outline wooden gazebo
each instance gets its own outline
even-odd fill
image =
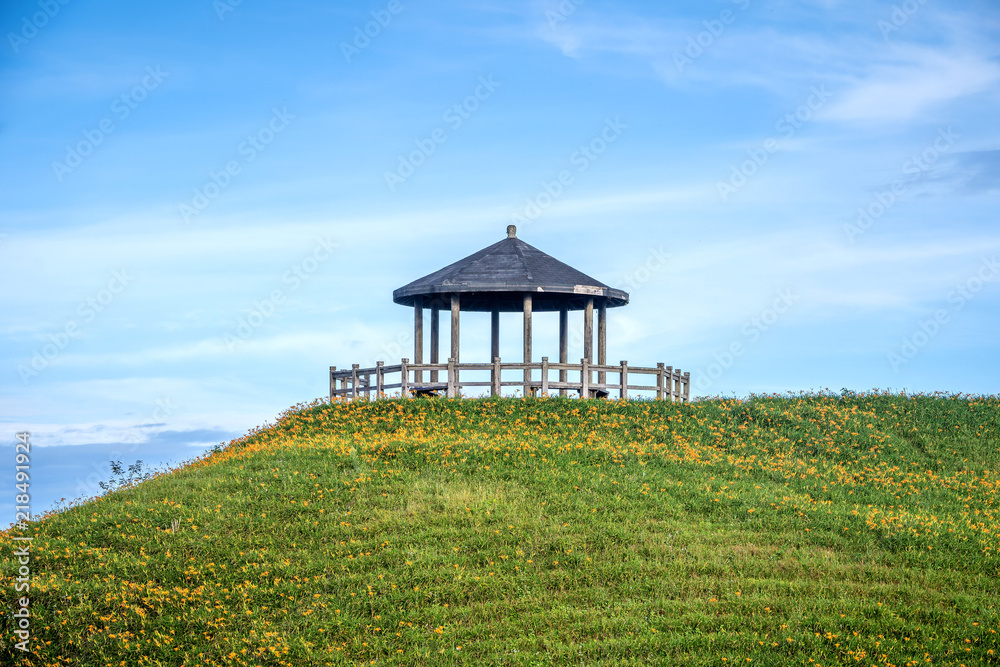
[[[689,374],[658,364],[656,368],[629,368],[627,362],[608,367],[606,363],[607,309],[627,305],[630,295],[592,278],[517,238],[515,226],[509,225],[506,238],[448,266],[393,291],[393,302],[414,308],[414,360],[403,359],[401,365],[388,367],[380,361],[375,369],[331,370],[330,398],[375,393],[376,397],[398,387],[403,395],[445,392],[449,397],[460,395],[461,387],[490,386],[492,395],[500,395],[503,386],[522,386],[525,395],[558,389],[561,396],[575,390],[582,397],[605,397],[613,388],[625,399],[629,389],[655,391],[658,399],[687,400],[689,396]],[[460,364],[460,312],[491,312],[491,363]],[[532,349],[532,317],[534,312],[559,312],[559,363],[550,365],[546,356],[535,364]],[[512,364],[499,362],[500,312],[522,312],[523,322],[523,361]],[[584,356],[579,364],[568,364],[569,311],[583,311]],[[439,363],[441,309],[450,312],[450,354],[447,365]],[[460,370],[491,370],[490,382],[460,382]],[[656,374],[656,385],[628,385],[628,374]],[[424,309],[430,309],[429,363],[424,363]],[[505,382],[500,379],[503,370],[522,370],[523,378],[517,382]],[[595,309],[597,313],[597,359],[595,365],[593,355]],[[400,383],[385,384],[385,374],[401,373]],[[609,386],[605,378],[608,372],[618,374],[620,381]],[[550,371],[558,370],[558,381],[549,380]],[[579,372],[579,381],[570,381],[569,373]],[[438,381],[441,371],[447,372],[447,382]],[[424,383],[424,371],[429,372],[429,382]]]

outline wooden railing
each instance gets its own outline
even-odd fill
[[[604,398],[614,392],[622,399],[629,398],[629,392],[644,392],[655,395],[656,399],[686,402],[690,400],[690,373],[660,363],[655,367],[630,367],[625,360],[618,365],[597,365],[582,359],[579,364],[550,363],[546,356],[539,362],[503,363],[498,356],[492,363],[456,363],[452,358],[445,364],[410,364],[407,358],[397,365],[387,366],[381,361],[373,368],[362,369],[356,364],[349,370],[330,369],[330,399],[381,398],[398,389],[403,397],[414,395],[437,395],[442,392],[449,398],[461,396],[464,388],[489,388],[491,397],[501,395],[504,387],[521,387],[524,395],[550,396],[555,392],[563,396],[572,393],[588,398]],[[461,380],[461,372],[489,372],[489,381]],[[654,384],[631,384],[637,376],[651,378]],[[519,372],[519,380],[503,380],[503,373]],[[610,373],[617,382],[607,382]],[[556,372],[558,380],[551,377]]]

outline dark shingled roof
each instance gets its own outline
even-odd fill
[[[425,307],[436,303],[443,308],[448,307],[451,294],[459,293],[462,311],[490,311],[495,308],[505,312],[520,312],[523,307],[523,294],[533,294],[532,307],[533,311],[556,311],[563,307],[573,310],[585,309],[587,297],[594,297],[596,305],[603,301],[609,308],[628,304],[629,295],[624,291],[612,288],[557,260],[517,238],[511,226],[507,238],[446,267],[394,291],[393,302],[412,307],[417,297],[422,297]]]

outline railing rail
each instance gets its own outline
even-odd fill
[[[630,391],[655,393],[656,399],[685,402],[690,401],[690,373],[659,363],[654,367],[632,367],[625,360],[616,365],[594,364],[583,358],[578,364],[551,363],[546,356],[539,362],[519,362],[503,363],[497,356],[492,363],[458,363],[451,359],[442,364],[412,364],[404,358],[399,365],[386,366],[381,360],[374,368],[361,369],[356,363],[349,369],[330,368],[329,399],[381,398],[398,389],[401,396],[444,393],[449,398],[461,396],[463,388],[489,387],[491,396],[501,395],[504,387],[521,387],[524,395],[552,395],[553,391],[563,396],[573,392],[584,398],[608,397],[614,392],[622,399],[628,398]],[[462,372],[490,372],[490,381],[461,379]],[[521,371],[518,380],[503,380],[504,372],[510,377],[514,371]],[[432,379],[444,374],[445,381],[423,381],[427,371]],[[653,384],[634,384],[651,377]],[[557,372],[558,381],[551,378],[552,372]]]

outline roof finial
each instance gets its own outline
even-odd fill
[[[507,237],[510,238],[516,238],[516,226],[514,225],[508,225],[507,228]]]

